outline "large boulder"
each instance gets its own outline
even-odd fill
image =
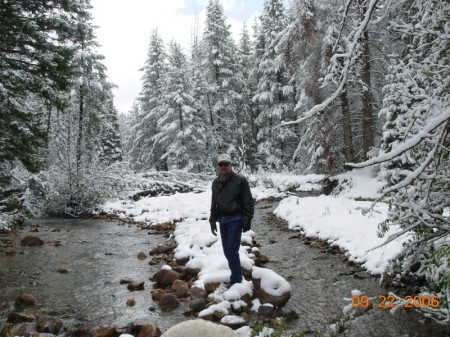
[[[14,256],[18,254],[18,252],[15,248],[11,247],[7,247],[5,250],[5,255],[8,256]]]
[[[254,288],[254,292],[262,304],[269,303],[276,307],[281,307],[285,305],[289,300],[291,296],[291,287],[289,283],[282,277],[275,272],[269,269],[263,268],[259,268],[255,267],[252,273],[252,280]]]
[[[174,230],[175,226],[172,222],[168,221],[169,222],[166,222],[155,224],[152,225],[152,229],[156,230],[157,231],[161,231],[165,232]]]
[[[164,333],[163,333],[162,337],[214,337],[240,337],[237,333],[230,328],[225,326],[216,324],[211,322],[200,319],[195,320],[191,320],[180,323],[172,327]]]
[[[160,337],[162,333],[159,328],[156,325],[152,324],[144,324],[141,328],[139,332],[138,337]]]
[[[137,281],[132,281],[127,285],[127,289],[131,291],[135,291],[144,290],[144,284],[145,282],[141,280],[135,280]]]
[[[134,337],[138,336],[141,330],[145,325],[147,327],[142,331],[146,333],[149,331],[156,331],[160,329],[154,324],[152,323],[147,319],[145,318],[141,318],[135,320],[127,325],[126,332],[121,334],[121,337],[130,337],[134,336]],[[153,326],[153,328],[148,326],[151,325]]]
[[[171,290],[177,298],[181,298],[186,296],[189,292],[189,288],[188,284],[185,281],[179,280],[178,279],[174,281],[171,286]]]
[[[194,285],[191,289],[191,296],[190,294],[191,299],[202,299],[206,298],[208,294],[207,293],[205,290],[199,287],[195,286]]]
[[[37,302],[37,300],[33,295],[25,293],[20,294],[16,300],[17,303],[23,305],[35,305]]]
[[[21,245],[24,246],[30,246],[28,247],[35,246],[40,246],[44,244],[44,242],[39,238],[35,236],[29,235],[27,236],[25,236],[21,241]]]
[[[177,272],[173,270],[168,266],[167,265],[162,267],[162,269],[157,272],[150,278],[160,286],[162,287],[171,286],[174,281],[180,278],[180,274]]]
[[[41,317],[37,319],[36,326],[36,330],[43,335],[47,333],[50,334],[54,335],[58,335],[63,326],[63,322],[49,317]]]
[[[26,322],[30,322],[34,321],[34,316],[28,315],[24,313],[16,312],[12,312],[8,315],[7,322],[7,323],[11,323],[16,324]]]
[[[205,309],[206,305],[206,302],[204,298],[197,298],[199,299],[194,299],[189,302],[189,308],[193,310],[195,312],[199,312]]]
[[[162,311],[166,312],[174,310],[179,307],[180,303],[176,296],[172,294],[167,294],[163,296],[158,303],[158,305]]]
[[[119,337],[120,334],[119,333],[115,327],[100,327],[98,328],[94,328],[90,331],[89,336],[90,337]]]
[[[155,289],[151,291],[152,298],[154,301],[158,301],[164,296],[167,294],[164,290],[160,289]]]
[[[144,253],[146,252],[140,251],[137,256],[138,259],[141,260],[145,260],[147,257],[148,256]]]

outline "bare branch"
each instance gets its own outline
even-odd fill
[[[450,120],[450,107],[447,107],[441,114],[429,120],[428,124],[414,137],[410,139],[401,145],[397,147],[390,152],[382,154],[376,157],[361,163],[346,163],[346,165],[356,168],[361,168],[385,162],[390,160],[404,153],[420,143],[420,142],[429,137],[432,132],[444,123],[446,128]]]
[[[426,159],[422,162],[420,166],[399,183],[385,190],[385,194],[395,191],[403,187],[405,187],[412,183],[425,169],[434,158],[436,152],[439,146],[439,144],[442,140],[443,135],[446,133],[446,126],[442,129],[441,136],[440,136],[435,145],[432,151],[429,152]]]

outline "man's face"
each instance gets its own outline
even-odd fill
[[[225,175],[229,174],[232,170],[232,167],[230,163],[228,162],[222,162],[218,163],[218,170],[220,175]]]

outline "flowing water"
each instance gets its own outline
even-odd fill
[[[66,322],[84,322],[93,326],[107,326],[126,327],[131,321],[140,320],[156,323],[163,332],[178,322],[188,319],[182,315],[188,309],[186,303],[171,313],[162,313],[151,299],[150,291],[154,285],[149,279],[162,265],[149,266],[149,258],[140,261],[136,255],[141,251],[147,253],[152,248],[166,240],[163,235],[152,235],[134,225],[126,225],[104,220],[80,219],[42,219],[31,221],[39,227],[28,224],[14,236],[7,238],[15,242],[19,254],[12,256],[0,255],[0,325],[5,324],[8,310],[7,303],[11,303],[22,293],[29,293],[37,297],[39,311]],[[327,331],[330,324],[342,317],[343,297],[350,297],[351,290],[358,289],[370,295],[386,294],[387,290],[380,287],[377,278],[370,277],[356,267],[348,264],[342,254],[330,254],[313,244],[306,244],[297,232],[287,230],[287,225],[271,214],[278,203],[272,201],[257,202],[253,226],[261,253],[269,257],[269,262],[266,266],[274,270],[288,280],[292,287],[292,297],[286,306],[298,312],[299,318],[287,324],[288,331],[294,333],[304,332]],[[393,316],[384,309],[375,308],[355,320],[347,331],[347,336],[391,336],[442,337],[450,335],[449,329],[433,323],[422,323],[418,314],[401,312]],[[19,242],[26,235],[36,235],[46,243],[42,247],[20,247]],[[144,281],[145,290],[130,292],[125,285],[119,283],[124,277]],[[126,305],[127,299],[134,299],[137,304],[131,307]],[[38,233],[29,231],[38,227]]]
[[[26,235],[35,235],[47,243],[37,247],[19,247],[20,254],[13,256],[0,256],[0,302],[13,301],[22,293],[28,293],[35,296],[42,311],[66,319],[89,323],[92,325],[126,327],[128,323],[141,319],[156,323],[163,330],[184,319],[181,310],[168,315],[156,310],[148,310],[156,306],[149,295],[154,283],[148,279],[161,267],[148,265],[149,259],[140,260],[136,257],[141,250],[148,254],[149,250],[166,239],[161,235],[148,235],[148,231],[142,230],[135,225],[125,225],[105,220],[79,219],[40,219],[31,222],[40,225],[39,232],[30,233],[27,226],[13,240],[18,242]],[[120,280],[126,278],[144,281],[144,291],[129,292],[126,284],[120,284]],[[126,305],[127,299],[134,299],[137,303],[132,308]],[[60,247],[51,244],[55,240],[60,241]],[[2,317],[0,323],[4,322],[7,317]]]
[[[344,297],[351,298],[351,291],[357,289],[364,292],[370,296],[387,295],[389,290],[382,288],[379,284],[379,278],[371,277],[357,266],[351,265],[347,262],[345,255],[318,242],[306,240],[300,236],[298,232],[287,230],[287,224],[272,214],[277,203],[265,201],[256,204],[257,210],[255,214],[254,225],[256,233],[256,240],[262,252],[270,258],[270,262],[266,266],[284,277],[290,282],[292,289],[292,296],[287,306],[298,313],[299,319],[288,324],[288,330],[294,333],[313,331],[329,332],[329,326],[343,317],[343,307],[350,303],[343,301]],[[386,336],[393,337],[441,337],[450,336],[450,327],[444,327],[434,322],[424,322],[421,316],[414,312],[408,313],[399,309],[393,316],[388,310],[375,307],[353,321],[347,330],[345,336],[352,337]]]

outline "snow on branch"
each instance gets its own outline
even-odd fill
[[[400,182],[398,184],[394,185],[387,189],[385,191],[386,194],[399,189],[407,186],[421,174],[433,159],[440,142],[445,134],[445,131],[446,127],[441,131],[441,135],[436,141],[436,143],[432,151],[430,151],[427,157],[417,169]]]
[[[336,58],[341,57],[345,58],[346,60],[343,67],[339,85],[333,94],[323,102],[314,106],[295,121],[283,122],[280,124],[283,126],[295,124],[298,124],[316,115],[324,110],[342,93],[345,88],[348,73],[350,69],[352,56],[357,52],[360,41],[368,25],[372,15],[379,0],[370,0],[368,7],[363,19],[354,32],[350,33],[351,39],[348,50],[345,54],[334,54],[331,61],[336,61]],[[298,103],[294,110],[298,110],[300,107]]]
[[[385,162],[390,160],[398,156],[411,149],[417,145],[423,140],[430,137],[430,134],[436,129],[445,123],[445,127],[447,126],[450,120],[450,107],[447,107],[441,114],[429,120],[428,124],[416,135],[405,142],[403,144],[396,147],[391,151],[387,153],[383,153],[376,157],[361,163],[346,163],[346,165],[356,168],[361,168]]]

